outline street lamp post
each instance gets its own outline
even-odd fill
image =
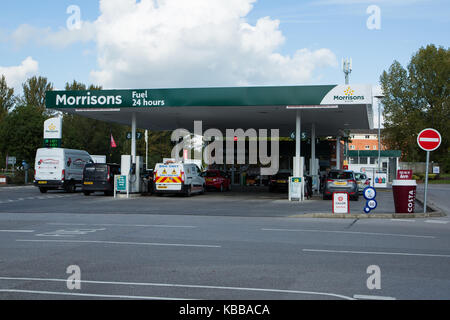
[[[381,99],[385,96],[381,95],[380,95],[373,96],[378,99],[378,172],[382,171],[381,170]]]

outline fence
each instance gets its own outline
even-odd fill
[[[399,169],[404,170],[412,170],[414,174],[418,174],[422,173],[424,174],[426,170],[426,163],[424,162],[399,162]],[[433,167],[438,166],[439,166],[439,164],[432,161],[429,165],[429,173],[432,173]]]

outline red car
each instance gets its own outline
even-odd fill
[[[219,191],[230,190],[231,182],[230,178],[227,173],[224,172],[219,170],[208,170],[204,172],[203,172],[202,176],[205,178],[206,186],[209,189],[214,189]]]

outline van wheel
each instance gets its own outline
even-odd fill
[[[84,195],[86,196],[90,196],[91,194],[91,192],[89,191],[83,191]]]
[[[39,188],[39,191],[42,193],[47,193],[48,189],[44,188]]]
[[[190,197],[192,194],[192,186],[189,186],[186,191],[186,192],[185,196],[188,197]]]

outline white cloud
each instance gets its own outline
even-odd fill
[[[262,17],[253,25],[249,24],[246,17],[252,9],[255,0],[121,0],[100,0],[100,16],[94,22],[83,22],[81,29],[71,31],[63,28],[55,32],[45,28],[34,28],[27,25],[20,26],[12,36],[18,46],[30,41],[55,47],[64,47],[79,42],[95,41],[98,67],[90,73],[92,82],[108,88],[225,86],[244,85],[290,85],[315,82],[319,79],[318,68],[337,67],[337,59],[332,51],[325,48],[316,50],[300,49],[291,55],[284,55],[279,52],[286,40],[279,28],[280,22],[269,17]]]
[[[38,62],[31,57],[28,57],[24,60],[23,60],[19,66],[14,66],[6,67],[0,66],[0,75],[5,75],[8,86],[14,88],[16,94],[21,92],[21,87],[22,83],[26,81],[27,78],[34,75],[38,72],[39,66]]]
[[[33,42],[39,45],[56,47],[57,48],[64,48],[72,44],[79,42],[87,42],[95,39],[95,28],[93,24],[89,22],[82,22],[82,27],[79,29],[69,30],[65,28],[61,28],[56,32],[51,30],[51,28],[39,28],[25,24],[20,25],[12,34],[10,38],[14,42],[16,46],[22,46],[30,42]]]
[[[120,0],[108,1],[102,0],[100,4],[101,14],[95,23],[97,31],[98,59],[99,69],[91,72],[92,81],[108,87],[160,87],[203,86],[299,84],[313,81],[316,69],[320,67],[337,66],[336,57],[329,49],[311,50],[301,49],[291,56],[281,55],[276,51],[287,41],[279,28],[279,21],[266,17],[260,18],[255,25],[250,25],[245,18],[252,8],[253,0],[202,0],[190,1],[180,0],[142,1],[137,3],[133,0]]]

